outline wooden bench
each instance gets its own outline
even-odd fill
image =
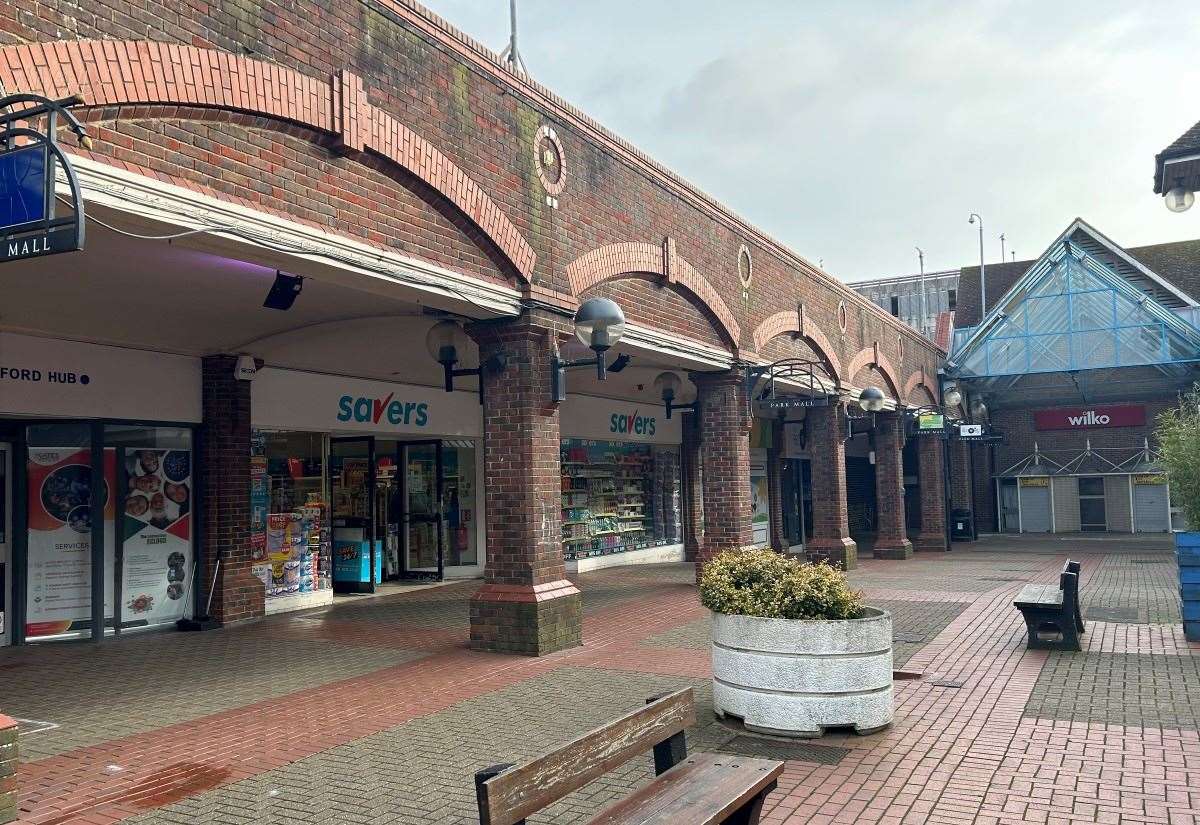
[[[1080,563],[1068,560],[1061,573],[1058,585],[1048,584],[1030,584],[1023,587],[1013,603],[1021,612],[1027,625],[1027,649],[1055,649],[1079,651],[1081,647],[1079,636],[1086,631],[1079,602],[1079,587]]]
[[[765,796],[776,787],[783,762],[730,755],[704,753],[687,757],[684,730],[695,722],[695,708],[691,687],[662,697],[649,699],[646,706],[578,738],[550,754],[519,765],[496,765],[475,773],[480,825],[522,825],[526,817],[543,809],[637,755],[653,749],[656,779],[592,818],[590,825],[708,825],[712,824],[751,825],[758,823]]]

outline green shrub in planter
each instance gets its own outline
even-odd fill
[[[804,563],[767,549],[724,551],[705,563],[700,584],[700,597],[703,605],[716,613],[797,620],[841,620],[861,617],[863,606],[862,595],[851,588],[844,573],[829,565]]]

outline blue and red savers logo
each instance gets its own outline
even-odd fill
[[[339,399],[337,421],[379,424],[384,421],[395,426],[406,425],[424,427],[429,423],[428,403],[394,400],[394,392],[383,398],[357,397],[345,394]]]
[[[646,436],[654,436],[656,426],[656,418],[639,415],[639,410],[635,409],[631,414],[612,413],[610,420],[610,432],[629,435],[630,434]]]

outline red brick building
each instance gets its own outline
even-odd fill
[[[334,5],[225,2],[185,8],[158,0],[66,6],[14,0],[0,24],[0,81],[5,91],[83,99],[73,110],[93,142],[87,150],[62,133],[89,215],[84,251],[5,262],[0,279],[0,469],[5,470],[5,642],[173,622],[212,596],[212,615],[226,623],[327,600],[334,589],[375,589],[386,578],[484,575],[471,612],[473,643],[482,648],[539,654],[579,643],[580,597],[565,569],[618,561],[698,558],[760,538],[780,548],[799,545],[853,563],[846,453],[851,427],[870,434],[878,549],[906,556],[902,409],[937,402],[941,350],[536,83],[508,72],[491,52],[414,3],[386,0]],[[587,371],[570,371],[567,401],[552,401],[552,353],[571,354],[572,315],[585,299],[613,298],[629,323],[616,353],[630,359],[602,383]],[[920,546],[945,549],[940,443],[920,447]],[[456,369],[482,368],[443,387],[443,369],[425,349],[428,330],[447,319],[459,325]],[[697,409],[668,417],[654,382],[673,371]],[[787,359],[804,365],[747,389],[746,369]],[[777,414],[757,403],[764,391],[824,404]],[[868,385],[885,392],[885,411],[867,422],[855,401]],[[295,299],[287,311],[262,306],[273,285]]]
[[[965,396],[961,417],[982,423],[1004,440],[990,443],[960,442],[952,446],[952,507],[973,513],[979,532],[1164,532],[1183,525],[1171,506],[1169,485],[1156,460],[1155,419],[1200,377],[1200,335],[1197,296],[1200,285],[1200,241],[1188,241],[1125,249],[1079,218],[1074,220],[1038,260],[986,265],[986,312],[981,312],[980,268],[962,269],[954,340],[944,372]]]

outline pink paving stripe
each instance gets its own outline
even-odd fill
[[[428,657],[146,733],[104,743],[22,765],[20,821],[48,825],[70,822],[116,822],[220,785],[245,779],[472,698],[576,662],[612,645],[632,645],[645,636],[667,630],[704,612],[695,602],[695,588],[683,584],[652,604],[619,603],[585,619],[585,647],[538,659],[474,653],[456,644]],[[106,772],[106,765],[134,766],[116,773]],[[338,701],[351,694],[355,702]]]

